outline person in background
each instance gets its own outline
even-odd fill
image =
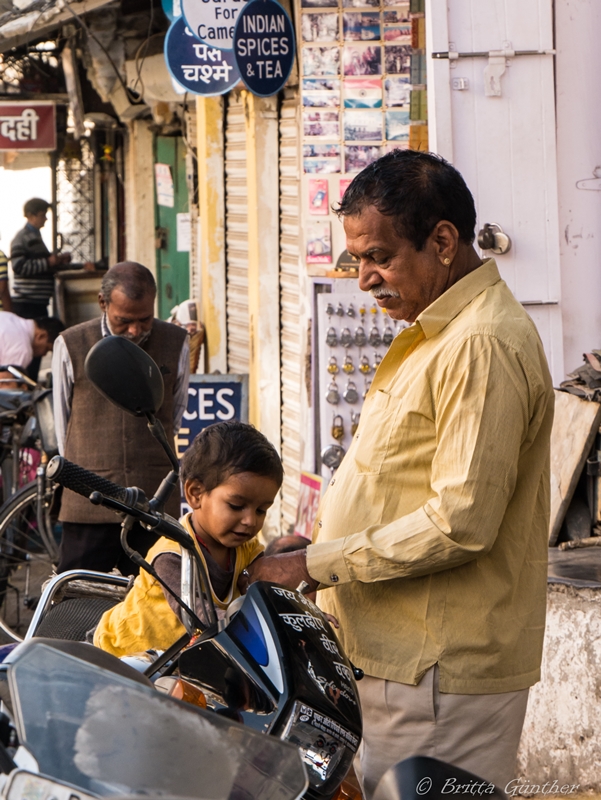
[[[172,444],[187,403],[189,370],[189,343],[185,329],[154,318],[156,286],[152,273],[140,263],[124,262],[113,266],[103,277],[99,298],[102,316],[69,328],[56,342],[52,364],[55,425],[59,452],[68,459],[123,486],[138,486],[150,499],[172,466],[160,444],[150,434],[145,420],[125,413],[104,398],[85,376],[84,363],[89,350],[103,338],[112,335],[123,336],[144,349],[159,366],[164,382],[164,401],[156,416],[163,424],[168,439]],[[93,505],[85,498],[68,490],[64,490],[59,518],[64,525],[57,572],[73,569],[90,569],[106,572],[117,566],[123,574],[137,574],[138,570],[122,550],[120,543],[120,524],[117,516],[109,509]],[[144,556],[158,538],[137,524],[129,537],[130,545]],[[180,515],[180,500],[175,493],[166,505],[166,511],[177,519]]]
[[[25,203],[23,212],[27,222],[23,229],[16,234],[11,243],[11,263],[13,271],[13,290],[12,309],[18,316],[28,319],[37,319],[48,315],[48,303],[54,292],[54,275],[61,270],[83,268],[91,271],[95,268],[93,263],[71,264],[71,254],[51,254],[44,242],[40,232],[47,220],[47,213],[51,204],[40,198],[32,198]],[[36,380],[41,359],[35,357],[28,370],[30,377]]]
[[[12,303],[9,289],[8,274],[8,261],[4,252],[0,250],[0,311],[12,312]]]
[[[14,377],[8,372],[2,370],[2,366],[16,366],[25,371],[34,357],[42,357],[52,350],[55,341],[65,327],[61,320],[53,317],[43,317],[36,320],[24,319],[8,311],[0,311],[0,378],[4,380],[10,380]],[[7,384],[3,382],[2,387],[7,389]]]

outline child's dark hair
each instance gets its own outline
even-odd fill
[[[230,475],[247,472],[270,478],[280,486],[283,480],[283,469],[281,459],[273,446],[263,434],[251,425],[236,421],[212,424],[197,435],[183,457],[181,464],[181,477],[183,482],[194,479],[202,483],[205,491],[209,492],[225,481]]]

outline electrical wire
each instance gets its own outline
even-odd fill
[[[154,20],[154,0],[150,0],[151,8],[146,40],[141,44],[136,53],[135,59],[137,76],[136,81],[133,87],[133,91],[136,91],[139,82],[141,85],[141,94],[144,95],[144,85],[141,77],[141,73],[146,56],[145,52],[140,64],[138,66],[138,60],[140,51],[143,46],[148,47],[148,44],[153,37],[152,33],[151,33]]]

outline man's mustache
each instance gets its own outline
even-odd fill
[[[394,290],[382,287],[374,287],[368,291],[374,299],[380,299],[388,297],[400,298],[400,293]]]

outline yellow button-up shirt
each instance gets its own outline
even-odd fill
[[[553,388],[543,349],[534,324],[501,279],[492,258],[452,286],[395,339],[377,371],[362,412],[358,431],[320,506],[313,543],[307,550],[308,573],[327,587],[318,594],[320,606],[340,620],[342,641],[351,660],[369,675],[416,685],[428,668],[439,663],[441,692],[472,694],[504,692],[526,688],[539,680],[546,605],[546,580],[550,492],[550,437],[553,414]]]

